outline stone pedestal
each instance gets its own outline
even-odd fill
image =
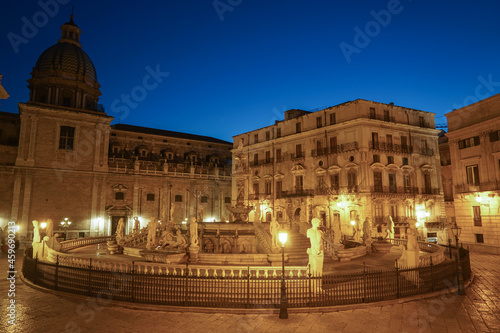
[[[386,242],[376,241],[371,244],[373,251],[379,253],[389,253],[393,245],[392,243]]]
[[[309,258],[310,272],[313,276],[322,276],[324,255],[315,255],[309,254]]]
[[[191,246],[188,248],[189,254],[189,262],[191,263],[195,263],[198,261],[199,255],[199,246]]]

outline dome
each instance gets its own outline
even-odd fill
[[[42,74],[44,72],[48,72],[53,70],[57,71],[61,71],[69,74],[80,75],[93,82],[97,82],[97,76],[95,68],[89,56],[77,45],[73,43],[64,42],[60,42],[48,48],[48,49],[41,54],[34,68],[38,75]]]

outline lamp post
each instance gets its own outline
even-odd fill
[[[286,231],[280,231],[278,236],[279,236],[280,243],[282,244],[282,275],[281,292],[280,309],[279,318],[282,319],[288,319],[288,314],[287,309],[288,305],[286,293],[285,274],[285,259],[284,250],[288,235]]]
[[[464,295],[465,291],[463,285],[463,279],[461,266],[460,257],[459,247],[458,243],[459,237],[461,233],[461,227],[459,227],[455,222],[455,224],[451,229],[456,241],[456,247],[457,253],[456,257],[457,273],[457,294],[460,295]]]
[[[71,221],[68,220],[68,218],[64,218],[64,219],[65,220],[60,222],[61,225],[64,229],[64,240],[68,239],[67,238],[67,228],[71,225]]]

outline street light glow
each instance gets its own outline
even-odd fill
[[[284,231],[280,231],[279,234],[279,239],[283,246],[284,246],[287,241],[288,233]]]

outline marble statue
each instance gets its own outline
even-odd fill
[[[309,263],[310,271],[313,276],[321,276],[323,268],[323,260],[324,256],[323,249],[323,232],[317,228],[320,226],[320,220],[317,218],[313,218],[311,222],[313,227],[307,230],[307,237],[310,239],[311,247],[306,250],[309,256]]]
[[[394,238],[394,223],[392,217],[393,216],[389,216],[389,220],[387,224],[387,226],[385,238]]]
[[[355,225],[353,226],[354,230],[354,241],[359,243],[360,241],[361,243],[361,233],[359,227],[360,229],[360,221],[359,214],[356,214],[355,221]]]
[[[418,246],[417,237],[416,220],[413,218],[409,219],[408,238],[406,249],[401,245],[403,251],[401,256],[398,260],[398,266],[402,268],[405,267],[418,267],[419,263],[419,253],[420,251]]]
[[[118,222],[116,233],[116,238],[117,242],[124,238],[124,227],[125,227],[124,223],[124,219],[122,218],[120,218]]]
[[[363,243],[368,246],[371,244],[371,228],[370,223],[366,217],[363,223]]]
[[[161,238],[159,242],[160,248],[164,248],[168,246],[174,242],[174,236],[171,230],[166,230],[162,232]]]
[[[138,218],[139,217],[134,217],[134,222],[133,233],[139,232],[141,228],[140,227],[140,222]]]
[[[147,226],[148,228],[147,243],[146,247],[148,250],[152,250],[156,245],[156,236],[157,222],[156,218],[153,218],[153,216]]]
[[[274,217],[270,223],[270,231],[272,238],[272,246],[275,247],[279,247],[279,241],[278,237],[279,229],[279,224]]]
[[[33,240],[32,245],[34,245],[36,243],[40,243],[41,239],[40,236],[39,227],[39,223],[37,220],[33,220],[32,222],[33,226]]]
[[[52,237],[53,237],[53,229],[54,227],[52,219],[47,219],[46,234],[49,238]]]
[[[174,220],[174,214],[175,208],[175,204],[172,202],[170,206],[170,221]]]
[[[191,237],[190,242],[190,246],[194,247],[198,247],[199,246],[198,235],[198,223],[195,217],[193,217],[191,218],[190,229],[190,233]]]
[[[334,244],[341,244],[342,234],[341,236],[341,231],[340,220],[339,215],[334,215],[333,228],[333,238]]]

